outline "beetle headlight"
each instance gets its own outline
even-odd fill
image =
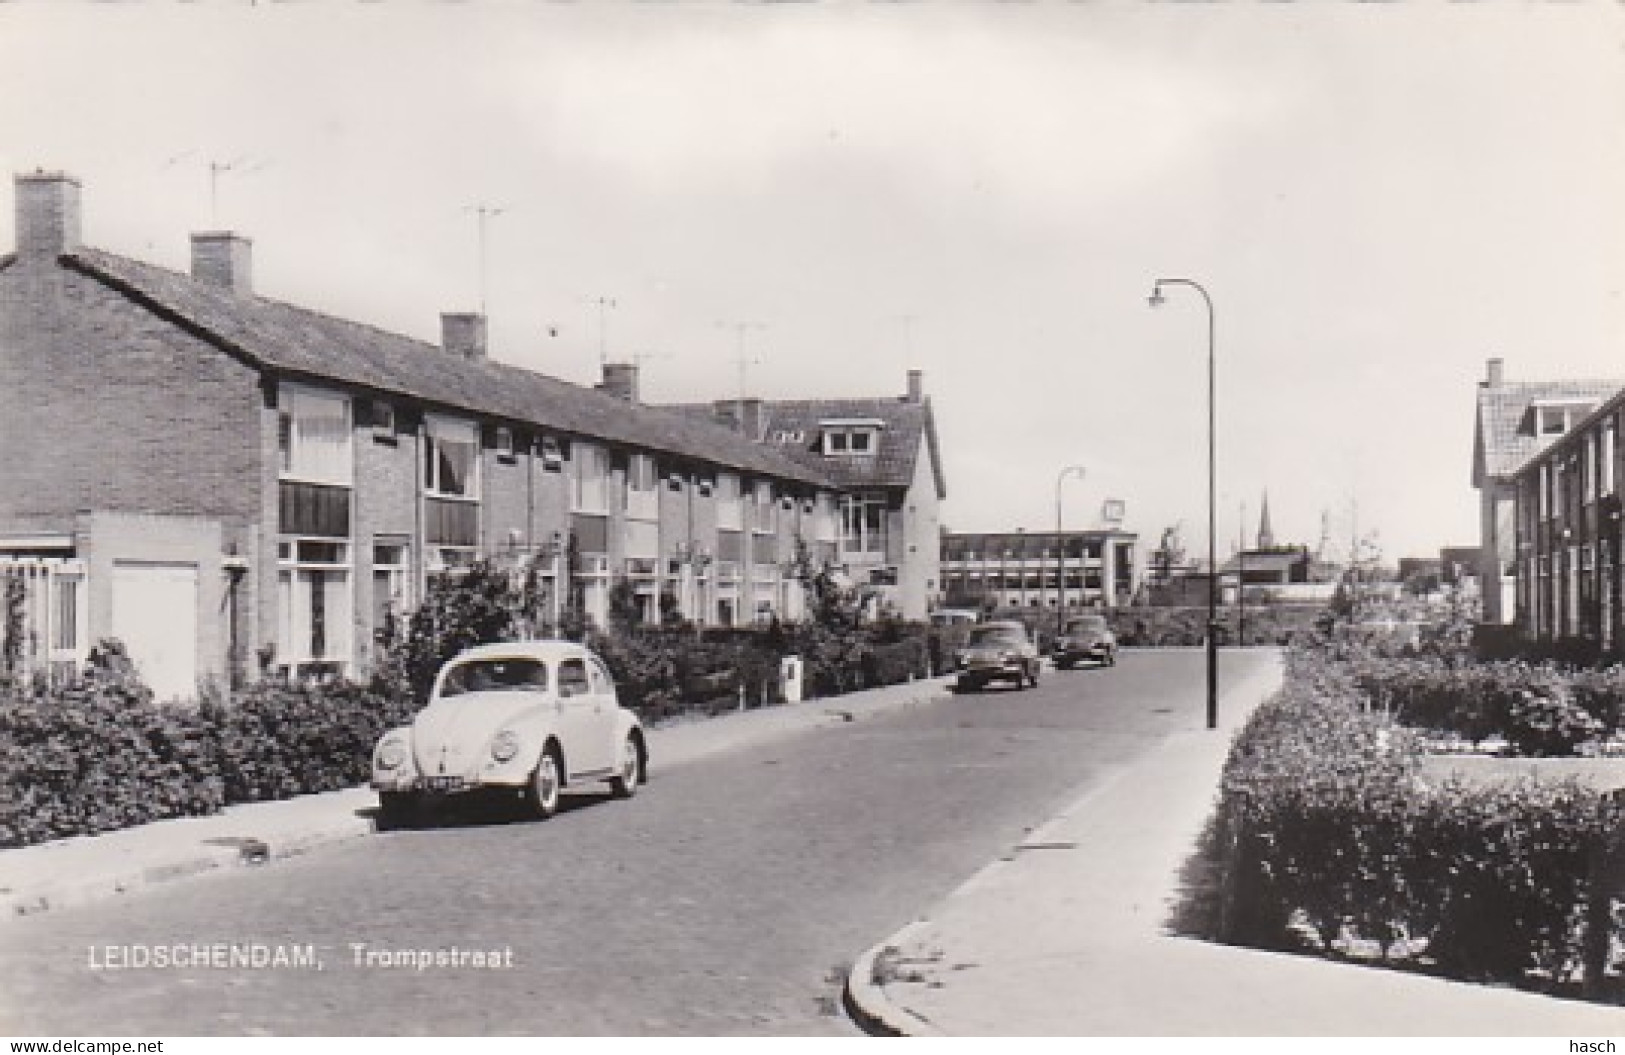
[[[499,763],[510,761],[519,752],[520,744],[519,736],[510,730],[502,730],[492,741],[490,750],[492,758]]]
[[[392,770],[398,767],[405,761],[406,753],[405,745],[398,739],[391,738],[384,741],[377,750],[376,761],[379,769]]]

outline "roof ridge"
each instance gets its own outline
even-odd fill
[[[291,325],[343,331],[355,335],[356,345],[345,350],[385,376],[383,382],[371,381],[337,370],[325,376],[339,384],[381,389],[491,417],[521,421],[534,426],[667,453],[682,458],[755,473],[770,474],[821,486],[838,486],[826,471],[785,457],[783,453],[755,443],[718,424],[672,413],[657,405],[629,402],[597,389],[512,363],[486,358],[473,360],[450,354],[437,345],[401,333],[271,297],[251,293],[242,303],[252,311],[273,313],[267,318],[245,312],[233,321],[267,344],[256,350],[207,317],[211,299],[235,295],[182,271],[88,245],[62,256],[127,296],[135,295],[238,354],[249,356],[261,369],[323,377],[311,364],[292,361],[278,348],[276,312],[288,314]],[[465,382],[518,380],[584,405],[581,415],[562,413],[563,420],[547,422],[545,403],[525,408],[484,405],[466,392],[458,392],[455,373],[447,384],[399,375],[397,368],[418,355],[436,371],[460,371]],[[623,422],[586,420],[596,411],[624,415]],[[657,424],[672,426],[665,436],[638,435]],[[203,304],[185,305],[186,297],[203,296]],[[184,283],[184,288],[165,291],[167,283]],[[440,388],[427,396],[420,387]],[[522,390],[515,397],[526,403]]]

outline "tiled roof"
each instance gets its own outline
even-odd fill
[[[1474,448],[1473,483],[1478,487],[1488,478],[1509,478],[1522,464],[1560,437],[1540,434],[1522,427],[1530,404],[1539,401],[1571,401],[1595,404],[1620,391],[1625,380],[1561,380],[1557,381],[1504,382],[1478,385]]]
[[[91,248],[78,249],[64,258],[73,267],[194,328],[258,367],[294,376],[328,380],[383,393],[406,396],[433,405],[536,426],[763,475],[822,486],[834,483],[824,471],[742,438],[731,429],[653,407],[632,404],[607,394],[503,363],[462,358],[429,343],[258,296],[245,296],[180,273]]]
[[[914,479],[923,437],[931,460],[931,470],[939,498],[946,497],[946,486],[930,398],[917,402],[900,397],[797,400],[763,400],[760,441],[764,447],[777,449],[807,465],[817,467],[844,488],[909,488]],[[878,450],[872,455],[825,456],[821,452],[820,423],[834,420],[876,420],[882,425]],[[682,404],[670,408],[692,418],[713,418],[713,404]]]

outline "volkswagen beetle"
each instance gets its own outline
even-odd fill
[[[454,657],[438,673],[427,706],[407,725],[385,732],[373,751],[371,785],[379,795],[381,820],[387,827],[405,823],[428,803],[484,789],[520,796],[532,814],[544,819],[556,813],[563,789],[605,780],[616,797],[631,797],[647,776],[648,752],[640,719],[619,704],[614,685],[600,658],[579,644],[567,641],[528,641],[477,646]]]

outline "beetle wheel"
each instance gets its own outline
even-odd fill
[[[525,789],[526,803],[531,813],[540,819],[547,819],[555,815],[558,811],[563,781],[563,770],[556,747],[550,744],[544,751]]]
[[[629,798],[636,794],[637,787],[645,780],[643,750],[639,738],[634,734],[628,736],[623,743],[618,772],[610,781],[611,793],[618,798]]]

